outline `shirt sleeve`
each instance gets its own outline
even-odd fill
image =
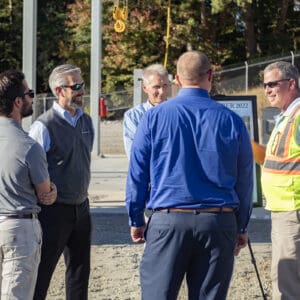
[[[130,114],[126,113],[124,114],[123,129],[123,139],[125,151],[128,159],[130,158],[131,149],[132,145],[135,135],[137,128],[136,124],[132,121]]]
[[[237,180],[235,190],[240,200],[240,204],[238,212],[236,213],[237,217],[238,232],[243,233],[247,232],[247,228],[252,211],[253,182],[254,175],[253,172],[253,167],[254,163],[250,140],[246,127],[243,122],[241,125],[241,131],[239,144],[240,149],[238,157],[238,169]]]
[[[35,121],[31,126],[29,132],[29,136],[39,143],[46,152],[49,151],[51,140],[50,142],[50,137],[48,129],[44,126],[44,124],[39,121]]]
[[[140,227],[144,225],[144,211],[146,204],[148,198],[149,200],[150,166],[151,143],[150,140],[150,132],[148,124],[148,116],[144,116],[139,125],[132,145],[126,187],[126,206],[129,216],[129,226]]]
[[[35,184],[40,184],[44,182],[49,178],[48,167],[45,151],[42,148],[38,143],[34,143],[30,150],[28,151],[26,159],[32,183]]]

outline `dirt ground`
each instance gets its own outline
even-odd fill
[[[143,249],[143,245],[135,245],[130,242],[129,231],[127,217],[123,214],[93,214],[93,234],[91,268],[89,290],[89,299],[114,300],[123,300],[127,299],[136,300],[140,299],[139,272],[139,265]],[[236,259],[234,272],[227,299],[234,300],[243,300],[262,299],[261,292],[248,247],[246,247]],[[254,219],[250,221],[249,232],[251,239],[251,243],[260,277],[266,294],[270,300],[270,290],[271,286],[269,277],[270,269],[271,248],[269,239],[270,233],[270,220],[256,220]],[[64,273],[65,267],[61,259],[52,280],[47,299],[52,300],[65,299],[64,294]],[[183,287],[180,292],[178,299],[185,300],[187,299],[185,287]]]

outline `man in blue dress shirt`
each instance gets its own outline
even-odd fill
[[[197,51],[188,51],[178,59],[176,79],[181,89],[176,97],[146,112],[140,123],[132,146],[126,191],[126,202],[133,243],[146,242],[140,268],[142,299],[176,299],[182,280],[186,276],[189,299],[225,299],[233,270],[234,255],[238,254],[240,249],[247,245],[247,227],[251,212],[253,183],[253,160],[251,146],[247,130],[241,118],[236,114],[210,98],[209,93],[212,81],[212,73],[211,66],[205,54]],[[143,212],[146,207],[154,212],[145,228]]]

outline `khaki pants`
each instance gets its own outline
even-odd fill
[[[272,290],[272,300],[296,300],[300,299],[300,219],[300,211],[291,211],[289,212],[272,212],[271,216],[272,220],[272,231],[271,235],[272,241],[272,264],[271,268]]]
[[[17,299],[22,300],[32,300],[34,292],[38,268],[40,260],[42,234],[40,224],[38,219],[6,219],[0,221],[0,300],[7,300]]]

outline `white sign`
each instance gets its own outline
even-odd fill
[[[248,130],[250,139],[255,140],[253,141],[258,141],[258,130],[257,115],[256,96],[217,96],[213,97],[217,102],[222,104],[239,115],[243,120]],[[253,175],[254,181],[253,179],[254,184],[253,191],[253,203],[257,206],[262,206],[262,202],[260,182],[260,170],[254,161]]]

